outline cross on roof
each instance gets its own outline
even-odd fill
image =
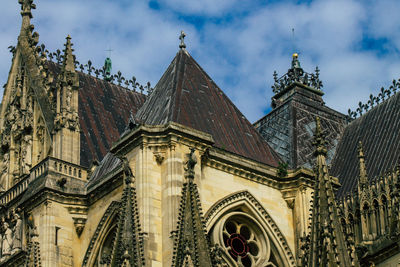
[[[180,49],[184,49],[186,48],[186,44],[184,43],[184,39],[186,35],[183,30],[182,30],[179,38],[181,42],[180,43],[179,47]]]
[[[114,51],[110,48],[104,51],[109,52],[109,56],[107,57],[111,58],[111,52]]]

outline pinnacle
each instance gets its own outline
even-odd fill
[[[75,62],[73,52],[74,51],[72,48],[73,44],[71,42],[71,38],[69,34],[66,38],[66,41],[64,53],[64,58],[63,67],[65,71],[75,72]]]
[[[363,150],[362,141],[359,141],[358,148],[358,157],[360,158],[364,158],[364,154]]]
[[[21,4],[21,14],[23,17],[28,16],[31,18],[33,17],[31,11],[32,9],[36,9],[36,5],[33,2],[33,0],[18,0],[19,4]]]
[[[368,183],[367,172],[366,173],[365,159],[364,155],[363,146],[361,141],[359,141],[358,148],[359,167],[359,183],[360,185],[364,185]]]
[[[316,149],[314,153],[316,155],[325,155],[327,154],[327,150],[325,144],[326,144],[325,135],[322,130],[321,127],[320,118],[318,117],[316,117],[316,128],[315,132],[313,145],[317,148]]]

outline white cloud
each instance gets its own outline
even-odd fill
[[[154,86],[177,52],[179,43],[178,36],[182,28],[187,34],[186,43],[191,54],[250,120],[254,121],[262,116],[272,95],[272,73],[275,68],[281,75],[288,70],[293,50],[291,28],[295,28],[295,42],[303,68],[307,71],[313,71],[316,65],[320,66],[327,105],[346,113],[348,107],[355,108],[359,100],[366,100],[371,92],[378,92],[379,88],[390,84],[392,79],[399,77],[400,25],[399,17],[400,5],[396,0],[372,1],[344,0],[317,0],[310,3],[296,4],[284,1],[266,4],[260,1],[253,1],[254,6],[242,1],[229,0],[223,1],[190,1],[174,0],[159,2],[160,10],[151,9],[145,1],[81,1],[75,0],[65,1],[43,0],[37,3],[38,9],[33,11],[34,17],[33,22],[40,34],[40,38],[51,51],[63,48],[66,34],[71,34],[78,60],[85,62],[90,58],[97,67],[101,66],[108,53],[104,51],[111,46],[114,71],[121,70],[126,78],[135,75],[143,84],[149,79]],[[7,1],[0,12],[0,55],[3,59],[0,65],[0,82],[4,83],[9,70],[11,57],[6,48],[11,44],[15,44],[20,25],[19,5],[13,1]],[[368,50],[363,49],[363,40],[367,38],[377,38],[375,46]],[[182,14],[202,21],[201,28],[181,18]],[[378,38],[384,38],[384,43]]]

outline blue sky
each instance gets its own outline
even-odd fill
[[[106,50],[112,48],[113,72],[121,71],[125,77],[135,76],[142,83],[149,81],[154,86],[178,51],[180,29],[187,33],[186,39],[187,49],[211,77],[232,100],[252,123],[266,113],[270,105],[272,78],[272,72],[276,69],[281,76],[289,69],[292,52],[299,52],[302,68],[311,73],[317,65],[321,70],[321,78],[324,84],[324,99],[327,105],[345,113],[348,108],[355,109],[359,101],[366,102],[370,93],[377,94],[381,86],[389,87],[393,78],[400,79],[400,0],[363,1],[347,0],[285,1],[201,0],[133,1],[129,0],[43,0],[35,2],[37,6],[32,21],[40,35],[40,43],[45,43],[48,50],[62,49],[67,35],[71,35],[77,57],[81,64],[91,60],[96,67],[101,67],[107,54]],[[0,14],[0,83],[5,84],[12,58],[6,47],[16,44],[21,21],[19,11],[20,7],[17,0],[3,2]],[[295,37],[292,36],[291,28],[295,28]]]

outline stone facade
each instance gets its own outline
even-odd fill
[[[127,88],[114,84],[108,72],[104,81],[76,70],[71,38],[67,37],[64,50],[58,54],[59,62],[51,62],[43,46],[38,46],[39,35],[33,31],[31,10],[35,8],[32,0],[20,0],[22,24],[0,110],[1,161],[0,192],[0,266],[163,266],[313,266],[352,262],[356,266],[374,263],[383,265],[397,263],[399,253],[396,246],[385,253],[387,246],[395,244],[398,236],[398,170],[370,185],[366,183],[365,172],[360,172],[359,194],[337,202],[333,195],[340,185],[328,172],[327,161],[331,158],[339,136],[345,126],[343,115],[324,106],[318,73],[307,76],[301,68],[296,55],[286,78],[287,85],[276,78],[272,112],[255,124],[269,143],[270,147],[185,49],[183,32],[179,51],[151,95],[127,93]],[[99,86],[111,96],[111,90],[125,93],[133,103],[129,120],[124,121],[122,115],[114,117],[117,127],[97,120],[96,131],[88,129],[92,125],[90,109],[101,110],[102,103],[93,92],[82,92],[83,82]],[[107,146],[113,139],[91,133],[107,129],[121,137],[111,146]],[[100,161],[86,166],[95,153]],[[360,199],[370,204],[368,210],[359,205]],[[81,99],[85,95],[91,98],[91,106]],[[317,159],[317,168],[312,169],[312,159]],[[206,107],[209,112],[193,112]],[[282,161],[288,163],[288,168],[281,165]]]

